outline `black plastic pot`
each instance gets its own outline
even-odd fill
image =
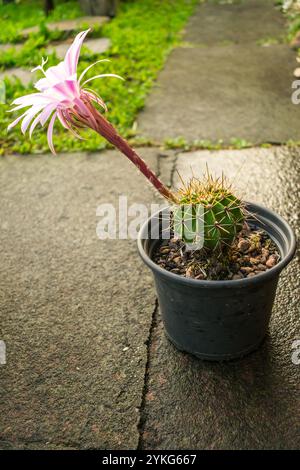
[[[257,219],[249,223],[265,230],[277,245],[281,255],[281,260],[277,265],[257,276],[238,280],[216,281],[197,280],[183,277],[165,270],[153,262],[151,258],[154,250],[162,240],[152,240],[149,235],[151,224],[155,225],[159,224],[159,215],[166,216],[168,208],[156,214],[144,224],[139,233],[138,244],[139,252],[144,262],[153,271],[160,308],[167,336],[178,349],[188,352],[202,359],[213,360],[226,360],[241,357],[257,349],[266,335],[276,292],[279,276],[283,268],[290,262],[294,255],[296,247],[296,241],[292,230],[285,220],[270,210],[255,204],[247,204],[247,209],[252,213],[256,213]]]

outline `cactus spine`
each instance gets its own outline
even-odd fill
[[[187,244],[192,244],[195,240],[195,233],[197,229],[197,219],[202,225],[203,243],[203,247],[210,250],[222,249],[222,247],[231,245],[237,235],[242,228],[245,217],[245,213],[243,204],[233,193],[231,187],[223,176],[220,178],[214,178],[208,173],[202,181],[194,177],[178,191],[177,196],[179,203],[175,208],[173,212],[174,220],[174,229],[177,235]],[[198,210],[201,206],[202,211]],[[185,221],[189,221],[188,225]]]

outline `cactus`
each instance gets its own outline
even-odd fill
[[[197,230],[197,218],[203,225],[203,247],[210,250],[220,249],[225,246],[230,246],[239,232],[242,228],[245,217],[245,211],[242,203],[233,193],[231,187],[223,176],[220,178],[213,178],[207,170],[207,174],[202,181],[194,177],[178,191],[177,196],[179,203],[173,211],[173,225],[175,233],[187,244],[191,244],[195,243],[195,234]],[[189,221],[188,225],[185,221]]]

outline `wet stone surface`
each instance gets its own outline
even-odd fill
[[[143,417],[144,422],[142,443],[145,449],[295,449],[300,447],[299,422],[300,399],[299,394],[300,366],[292,362],[292,343],[300,337],[299,292],[299,265],[296,258],[281,275],[267,338],[259,350],[240,360],[222,363],[212,363],[199,360],[188,354],[180,352],[166,339],[159,311],[156,317],[151,342],[149,372]],[[286,148],[272,148],[237,151],[212,152],[206,151],[180,154],[177,159],[176,168],[185,179],[191,176],[191,171],[198,176],[205,172],[207,162],[211,171],[220,175],[223,170],[247,200],[264,204],[286,218],[298,231],[299,200],[297,194],[299,190],[299,163],[300,151]],[[174,186],[178,185],[180,180],[175,177]]]
[[[281,44],[280,38],[285,32],[283,15],[274,6],[272,1],[246,0],[230,3],[211,2],[207,5],[200,5],[186,28],[182,46],[172,51],[165,68],[160,74],[157,83],[147,101],[145,109],[139,116],[138,127],[140,134],[157,141],[182,137],[190,143],[198,140],[206,140],[214,142],[221,140],[228,144],[234,139],[242,139],[253,144],[265,142],[278,143],[300,139],[299,121],[300,107],[291,102],[293,75],[294,70],[297,65],[295,52],[286,44]]]
[[[136,447],[139,439],[138,424],[147,355],[146,343],[156,302],[150,274],[139,260],[134,240],[99,240],[95,230],[101,219],[95,213],[99,204],[109,203],[118,208],[118,195],[129,195],[128,204],[140,202],[146,204],[154,200],[154,194],[131,164],[117,152],[111,151],[99,154],[42,155],[14,157],[10,156],[0,158],[0,192],[3,203],[0,209],[0,314],[1,318],[0,337],[6,343],[7,365],[0,365],[0,448],[43,448],[47,449],[68,448],[127,449]],[[140,149],[151,167],[156,169],[157,155],[155,150]]]
[[[99,242],[95,233],[97,224],[96,207],[103,201],[115,204],[120,193],[130,195],[130,202],[154,202],[154,194],[126,160],[115,152],[105,152],[100,155],[82,155],[5,157],[0,159],[0,238],[2,249],[0,255],[0,305],[1,317],[0,338],[7,344],[7,365],[1,366],[0,412],[0,449],[69,449],[74,448],[131,449],[139,446],[148,449],[295,449],[300,447],[299,422],[300,397],[299,390],[300,368],[292,360],[292,342],[300,337],[299,292],[299,267],[295,259],[280,278],[268,336],[258,351],[240,360],[221,364],[202,361],[175,349],[165,337],[159,312],[156,308],[154,285],[150,274],[138,258],[135,243],[124,240]],[[276,44],[265,48],[257,43],[264,32],[281,42],[282,20],[271,1],[244,0],[222,3],[212,1],[191,20],[186,32],[186,46],[173,51],[139,122],[143,131],[158,139],[181,136],[191,140],[202,138],[227,140],[234,137],[255,141],[271,139],[276,142],[299,137],[299,108],[290,106],[290,91],[295,55],[286,45]],[[200,177],[208,162],[211,171],[230,177],[244,199],[259,202],[283,216],[298,230],[299,198],[299,150],[283,147],[235,151],[176,153],[139,149],[153,169],[158,170],[163,180],[178,185],[176,170],[185,178],[191,174],[190,168]],[[62,29],[77,29],[81,25],[63,24]],[[241,27],[233,19],[238,10]],[[203,47],[203,26],[206,43]]]
[[[186,29],[185,40],[192,43],[207,45],[219,44],[224,46],[228,43],[244,44],[253,43],[264,38],[271,38],[279,41],[283,38],[285,23],[285,19],[278,8],[274,8],[274,0],[234,0],[230,1],[206,0],[204,4],[199,6],[195,15],[192,16]]]

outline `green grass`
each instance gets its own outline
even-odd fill
[[[170,149],[185,152],[200,150],[208,150],[212,151],[225,150],[239,150],[256,147],[265,148],[271,148],[277,146],[286,146],[290,148],[298,148],[300,145],[300,141],[295,141],[291,140],[285,141],[279,143],[267,142],[258,143],[254,144],[244,139],[238,138],[231,138],[229,142],[225,142],[221,139],[216,141],[206,140],[196,140],[192,142],[188,142],[187,140],[182,137],[178,137],[174,139],[166,139],[163,144],[164,149]],[[145,143],[141,141],[141,145],[148,146],[157,146],[158,144],[154,142],[145,141]],[[136,143],[139,145],[139,142]]]
[[[164,147],[168,149],[187,151],[202,150],[211,150],[234,149],[241,149],[250,148],[254,145],[244,139],[236,138],[231,138],[229,143],[224,143],[222,139],[217,141],[205,140],[196,140],[192,142],[188,142],[187,140],[182,137],[178,137],[174,139],[166,139],[164,143]]]
[[[285,16],[287,21],[287,27],[286,40],[287,42],[291,42],[297,33],[300,29],[300,15],[299,10],[295,9],[293,4],[288,10],[284,11]],[[285,1],[281,0],[276,0],[276,5],[282,7]]]
[[[90,74],[113,72],[125,78],[125,82],[115,79],[103,79],[92,82],[93,87],[103,98],[108,106],[108,118],[126,138],[135,138],[135,122],[137,114],[143,107],[147,96],[159,71],[163,66],[170,51],[180,40],[180,33],[198,0],[123,0],[117,17],[101,29],[94,32],[94,36],[105,36],[111,39],[112,45],[108,52],[102,55],[103,58],[110,58],[111,62],[97,65]],[[21,135],[19,128],[7,134],[6,127],[13,115],[7,114],[8,105],[1,105],[0,110],[1,127],[0,132],[1,152],[16,152],[23,153],[48,151],[45,131],[39,130],[35,133],[31,141]],[[54,37],[42,26],[40,33],[30,37],[20,52],[11,51],[1,55],[0,63],[2,67],[21,65],[30,69],[41,62],[41,58],[45,53],[45,46]],[[95,133],[87,131],[86,141],[76,140],[58,125],[56,125],[54,142],[57,151],[90,150],[97,150],[106,147],[104,140]],[[10,16],[6,20],[12,39],[17,40],[20,28],[34,24],[39,20],[43,23],[44,17],[40,10],[26,7],[23,13],[19,12],[17,18],[13,16],[12,6],[10,4]],[[23,87],[20,82],[7,79],[6,84],[8,104],[16,97],[33,91],[32,87]],[[71,1],[64,5],[62,1],[50,19],[60,18],[64,15],[78,16],[80,10],[76,9],[69,12],[67,7],[75,3]],[[100,58],[83,47],[79,68],[79,72],[91,63]],[[52,54],[48,65],[53,65],[58,61]],[[4,31],[0,37],[1,42],[7,41]],[[22,3],[13,8],[23,8]],[[7,7],[0,7],[0,17],[3,9]]]
[[[4,5],[0,5],[0,43],[19,42],[21,39],[20,33],[22,29],[40,24],[46,21],[46,19],[43,8],[43,0],[20,0],[18,4],[11,3]],[[55,0],[56,6],[55,10],[48,17],[47,21],[51,22],[65,19],[76,18],[82,14],[77,0]]]
[[[289,16],[289,22],[287,38],[289,42],[294,38],[300,29],[300,15],[298,14],[294,14]]]

